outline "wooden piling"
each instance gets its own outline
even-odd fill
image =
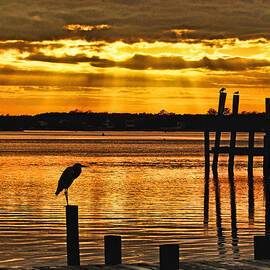
[[[254,151],[254,131],[249,131],[249,135],[248,146],[249,150],[248,159],[248,178],[252,178],[253,176],[253,163],[254,153],[253,155]]]
[[[234,94],[233,97],[233,105],[232,116],[234,117],[238,114],[239,102],[239,96],[238,94]],[[234,159],[235,154],[233,153],[235,152],[231,151],[229,154],[229,163],[228,167],[230,176],[233,177]],[[234,129],[232,132],[231,130],[230,145],[230,150],[233,150],[234,150],[236,142],[236,132]]]
[[[266,236],[254,236],[254,259],[257,260],[261,260],[270,259],[270,237]]]
[[[270,120],[270,98],[266,98],[265,101],[265,108],[266,116],[266,120]],[[268,131],[270,128],[270,127],[268,127]]]
[[[263,163],[264,179],[269,179],[269,175],[270,157],[270,128],[269,124],[270,116],[270,98],[266,98],[265,101],[265,111],[266,109],[265,115],[266,123],[265,130],[266,134],[264,137],[264,158]]]
[[[215,149],[213,157],[213,161],[212,166],[213,174],[217,176],[218,159],[219,153],[220,140],[221,136],[221,132],[218,130],[216,131],[215,140]],[[218,115],[219,116],[221,116],[223,114],[225,105],[226,97],[226,93],[222,92],[221,91],[219,98]]]
[[[264,153],[263,164],[263,168],[264,180],[269,179],[269,170],[270,154],[270,136],[266,134],[264,137]]]
[[[178,270],[179,268],[179,245],[177,244],[167,244],[165,245],[160,245],[160,270]]]
[[[120,264],[122,263],[121,244],[121,236],[110,235],[106,235],[105,237],[104,235],[104,242],[105,264],[108,265],[115,265]]]
[[[67,262],[68,266],[71,266],[80,265],[80,261],[79,240],[78,219],[78,206],[74,205],[67,205],[66,208],[66,228],[67,236],[66,234],[67,250]]]

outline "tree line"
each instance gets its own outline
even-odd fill
[[[230,113],[220,116],[215,113],[209,112],[205,114],[180,114],[168,113],[164,110],[157,114],[141,113],[136,114],[126,113],[95,113],[90,111],[84,112],[76,110],[65,113],[45,113],[32,116],[26,115],[15,116],[5,115],[0,115],[0,130],[4,131],[27,130],[69,130],[73,131],[80,130],[145,130],[160,130],[167,131],[190,130],[198,131],[207,129],[210,130],[220,129],[229,130],[233,128],[237,129],[248,130],[252,129],[257,130],[263,130],[268,124],[263,113],[243,113],[233,117]]]

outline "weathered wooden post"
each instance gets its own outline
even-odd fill
[[[259,260],[270,259],[270,237],[268,236],[254,236],[254,258],[255,260]]]
[[[80,261],[79,240],[78,219],[78,206],[74,205],[67,205],[66,208],[66,230],[67,234],[66,238],[67,244],[67,262],[68,266],[71,266],[80,265]]]
[[[264,179],[269,179],[269,175],[270,151],[270,129],[269,125],[270,115],[270,98],[266,98],[265,103],[266,115],[265,120],[266,118],[266,125],[265,129],[266,133],[264,137],[264,156],[263,165],[264,175]]]
[[[164,245],[160,245],[160,270],[178,270],[179,268],[179,245],[177,244],[166,244]]]
[[[230,144],[229,161],[229,167],[228,165],[229,173],[232,177],[233,176],[234,162],[234,158],[235,154],[234,152],[236,141],[236,131],[234,130],[232,131],[231,132]],[[233,97],[233,106],[232,115],[234,118],[238,114],[239,102],[239,94],[234,94]]]
[[[104,235],[104,245],[105,251],[104,249],[105,255],[105,264],[108,265],[115,265],[120,264],[122,263],[121,244],[121,236],[110,235],[106,235],[105,237]]]
[[[264,178],[265,180],[269,179],[269,169],[270,153],[269,149],[270,145],[270,137],[266,134],[264,137],[264,150],[263,167]]]
[[[253,176],[253,166],[254,150],[254,131],[249,131],[249,139],[248,144],[249,148],[248,161],[248,178],[252,178]]]
[[[265,128],[266,134],[264,138],[264,165],[263,163],[264,171],[264,184],[265,204],[265,231],[266,235],[270,236],[270,184],[269,175],[270,155],[270,129],[269,125],[270,115],[270,98],[266,98],[265,104],[266,112],[266,126]]]
[[[219,130],[216,131],[215,140],[214,150],[213,159],[212,168],[214,176],[215,175],[217,175],[218,160],[219,152],[220,141],[221,135],[221,131]],[[224,92],[220,92],[219,101],[218,112],[218,116],[220,116],[223,114],[225,105],[226,97],[227,94]]]
[[[265,236],[255,236],[254,239],[254,258],[259,260],[260,259],[270,259],[270,251],[269,253],[270,247],[270,192],[269,170],[270,144],[270,129],[269,125],[270,115],[270,99],[266,98],[265,106],[266,110],[266,118],[265,116],[266,121],[264,141],[264,158],[263,162],[264,182],[265,207]]]

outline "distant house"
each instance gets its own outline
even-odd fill
[[[135,122],[135,120],[133,119],[126,119],[125,122],[125,128],[128,129],[134,129],[136,127]]]
[[[44,128],[48,126],[48,122],[40,120],[39,119],[38,123],[41,128]]]
[[[178,120],[176,124],[177,131],[178,130],[184,130],[186,128],[186,124],[185,121],[182,120]]]
[[[103,124],[103,126],[107,129],[113,129],[115,127],[111,120],[110,119],[106,119]]]

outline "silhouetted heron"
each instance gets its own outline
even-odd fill
[[[73,182],[81,173],[81,168],[84,167],[88,167],[79,163],[77,163],[70,167],[67,167],[62,174],[58,182],[58,185],[55,195],[57,195],[63,190],[65,190],[64,195],[65,193],[67,205],[68,205],[68,189]]]
[[[227,88],[222,88],[218,91],[221,93],[223,93],[226,89]]]

